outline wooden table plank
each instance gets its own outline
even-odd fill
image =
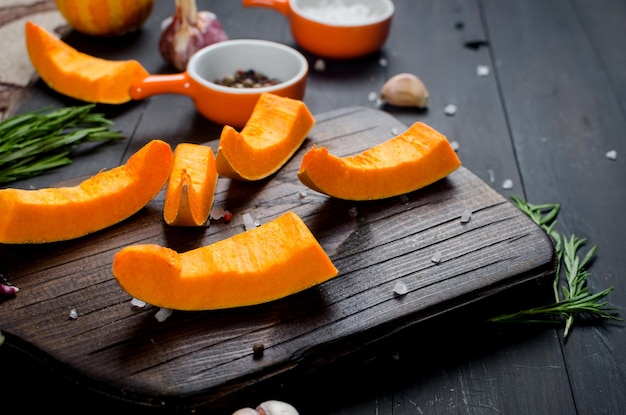
[[[623,23],[626,18],[624,2],[603,2],[602,7],[598,3],[561,1],[548,2],[530,1],[523,5],[496,1],[485,1],[485,14],[493,39],[494,54],[498,57],[498,73],[506,106],[513,139],[528,198],[535,202],[559,202],[562,206],[557,229],[589,239],[589,244],[599,244],[599,254],[592,267],[589,283],[591,292],[598,292],[610,286],[615,286],[615,294],[609,295],[608,301],[623,311],[626,285],[623,275],[626,264],[623,249],[625,241],[621,217],[626,198],[622,183],[626,177],[626,166],[623,162],[606,159],[605,152],[615,149],[620,156],[626,151],[624,136],[626,121],[619,78],[624,72],[623,64],[625,31]],[[563,350],[565,367],[569,368],[572,393],[578,413],[621,413],[625,407],[621,391],[625,381],[623,371],[615,369],[622,366],[626,350],[625,332],[609,322],[597,328],[587,327],[580,321]]]

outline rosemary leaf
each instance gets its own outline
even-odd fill
[[[6,184],[20,179],[39,175],[51,169],[73,163],[69,152],[78,145],[88,142],[102,142],[124,138],[119,132],[111,130],[113,123],[102,114],[92,112],[96,104],[89,104],[82,106],[66,107],[48,111],[44,109],[14,116],[0,122],[0,184]]]
[[[564,342],[568,337],[576,316],[584,314],[594,317],[619,321],[624,321],[615,315],[614,311],[604,299],[615,288],[611,287],[594,294],[589,292],[587,281],[591,275],[587,270],[597,251],[597,246],[592,246],[581,260],[578,252],[586,244],[586,239],[571,235],[567,237],[554,230],[556,219],[560,210],[560,204],[545,204],[537,205],[529,203],[518,196],[511,196],[512,203],[536,223],[553,239],[558,260],[553,284],[555,299],[554,303],[508,314],[504,314],[490,318],[490,322],[547,323],[555,323],[564,324]]]

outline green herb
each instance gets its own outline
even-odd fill
[[[35,176],[51,169],[73,163],[70,154],[71,150],[83,142],[100,142],[124,138],[121,134],[109,128],[114,124],[102,114],[92,112],[95,103],[82,106],[67,107],[47,112],[43,110],[21,114],[6,119],[0,122],[0,184],[5,184],[20,179]]]
[[[560,210],[560,204],[545,204],[537,205],[529,203],[517,196],[511,196],[513,204],[536,223],[553,239],[558,260],[553,285],[555,299],[554,303],[509,314],[500,315],[489,319],[494,322],[522,322],[526,323],[549,322],[564,322],[565,326],[563,338],[565,342],[570,332],[576,315],[586,314],[601,318],[623,321],[612,313],[613,309],[608,307],[608,302],[602,300],[615,288],[611,287],[595,294],[590,293],[586,282],[591,275],[586,269],[592,260],[597,250],[597,246],[592,246],[581,260],[578,252],[587,240],[573,235],[568,238],[555,230],[556,219]]]

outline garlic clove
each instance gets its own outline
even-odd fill
[[[423,82],[415,75],[408,73],[400,73],[389,79],[383,86],[381,90],[381,99],[388,104],[396,106],[425,108],[428,107],[429,93]]]
[[[291,405],[285,402],[274,400],[270,400],[260,404],[256,409],[260,415],[299,415],[298,411]]]

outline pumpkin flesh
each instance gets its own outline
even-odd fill
[[[78,238],[113,225],[131,216],[149,203],[159,192],[166,182],[171,170],[173,156],[169,144],[159,140],[153,140],[131,156],[125,164],[109,170],[102,171],[87,179],[76,186],[27,190],[11,188],[0,189],[0,209],[3,213],[3,220],[0,224],[0,243],[11,244],[46,243]]]
[[[223,128],[216,157],[216,165],[218,173],[223,176],[235,179],[252,181],[264,179],[279,170],[293,155],[305,140],[315,121],[309,110],[302,101],[267,93],[262,93],[250,117],[241,132],[237,132],[233,127],[227,125]]]
[[[404,194],[420,189],[445,177],[462,164],[446,137],[425,124],[417,122],[403,133],[395,137],[356,155],[342,158],[333,155],[325,148],[319,148],[315,146],[304,155],[298,174],[300,181],[308,187],[321,193],[341,199],[350,200],[376,200]]]
[[[131,101],[130,86],[136,81],[146,78],[149,74],[145,68],[136,60],[115,61],[98,58],[78,51],[37,24],[26,21],[26,43],[29,57],[34,67],[43,81],[52,89],[64,95],[90,103],[119,104]]]
[[[165,196],[164,211],[164,219],[168,225],[177,226],[201,226],[206,222],[213,204],[213,199],[218,177],[215,165],[215,158],[212,149],[208,146],[185,143],[177,144],[174,154],[174,161]]]
[[[154,244],[132,245],[124,248],[115,255],[113,263],[113,274],[122,288],[133,297],[159,307],[181,310],[198,310],[219,309],[254,305],[272,301],[301,291],[328,280],[337,275],[338,271],[303,221],[294,212],[288,212],[258,227],[202,247],[180,254],[171,249]]]

